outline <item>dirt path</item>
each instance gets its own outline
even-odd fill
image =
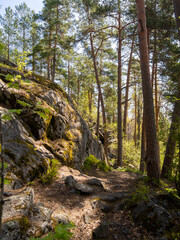
[[[93,201],[96,201],[99,195],[105,195],[113,193],[128,191],[129,192],[133,192],[133,184],[138,175],[126,172],[110,172],[108,173],[98,172],[93,176],[83,174],[76,170],[63,166],[60,170],[56,181],[48,185],[43,185],[37,182],[35,182],[33,187],[35,192],[35,201],[42,202],[47,207],[52,209],[56,213],[62,213],[72,221],[77,226],[73,231],[74,233],[73,240],[92,240],[92,230],[98,227],[98,225],[104,222],[106,223],[110,223],[110,230],[112,234],[106,239],[123,240],[133,239],[135,240],[152,239],[145,230],[135,225],[128,213],[118,209],[116,202],[113,202],[113,208],[109,211],[105,212],[93,207]],[[88,195],[78,193],[72,188],[65,185],[64,179],[71,174],[78,182],[83,182],[94,177],[98,178],[102,182],[104,189],[101,187],[93,186],[95,193]]]

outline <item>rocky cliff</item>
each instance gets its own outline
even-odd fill
[[[41,173],[45,171],[50,163],[51,159],[57,159],[61,162],[79,169],[81,168],[86,157],[91,154],[96,156],[99,160],[104,160],[104,152],[101,144],[91,132],[87,124],[82,118],[78,112],[75,104],[60,86],[39,75],[21,72],[14,68],[2,65],[0,67],[0,112],[5,116],[2,122],[4,143],[5,159],[10,166],[12,172],[26,182],[30,181]]]

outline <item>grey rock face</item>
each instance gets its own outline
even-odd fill
[[[31,83],[31,86],[23,83],[24,77],[22,73],[22,82],[19,86],[19,90],[15,90],[12,88],[8,88],[5,80],[0,79],[0,92],[0,112],[7,112],[7,109],[22,109],[21,113],[18,117],[15,113],[11,121],[3,121],[3,134],[5,146],[5,159],[10,164],[12,172],[26,182],[33,180],[37,175],[45,171],[47,168],[51,159],[55,158],[80,170],[83,165],[85,158],[91,154],[97,156],[95,157],[103,161],[105,157],[103,147],[92,134],[88,126],[77,111],[74,103],[66,93],[61,89],[59,85],[54,84],[45,79],[42,82],[34,78],[30,79]],[[0,74],[11,74],[11,69],[0,68]],[[18,100],[24,101],[33,107],[24,107],[18,103]],[[46,114],[47,118],[43,119],[35,110],[39,110],[42,114]],[[13,74],[15,75],[17,71],[13,70]]]
[[[25,191],[19,194],[15,195],[5,198],[5,202],[3,206],[3,220],[1,240],[18,240],[27,239],[30,237],[41,235],[46,233],[52,228],[51,224],[51,220],[52,210],[45,208],[42,204],[38,203],[34,203],[34,190],[30,188]]]

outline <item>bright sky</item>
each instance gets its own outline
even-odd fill
[[[24,2],[25,2],[30,9],[35,11],[36,13],[40,11],[42,9],[43,5],[43,0],[0,0],[0,14],[3,15],[4,15],[5,11],[5,8],[10,6],[14,11],[15,6],[20,4]]]

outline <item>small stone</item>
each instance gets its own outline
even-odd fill
[[[85,184],[80,183],[76,183],[74,187],[76,188],[76,190],[80,191],[80,192],[89,194],[93,193],[93,188],[90,187]]]
[[[86,184],[92,185],[96,185],[101,187],[104,188],[101,181],[100,180],[96,178],[91,178],[93,179],[88,179],[86,182]]]
[[[70,221],[68,214],[64,213],[55,213],[51,216],[59,223],[68,224]]]
[[[21,181],[17,180],[15,181],[14,182],[12,187],[14,190],[19,189],[23,187],[23,183],[22,185]]]
[[[4,196],[8,197],[14,195],[10,192],[4,192]]]
[[[89,215],[85,214],[84,213],[83,217],[85,224],[88,224],[90,221],[91,220]]]
[[[93,209],[96,209],[101,210],[101,211],[106,213],[110,211],[111,209],[111,207],[107,204],[100,200],[93,200],[95,201],[91,202],[91,205]]]
[[[76,181],[72,175],[70,175],[66,177],[65,180],[65,184],[71,187],[75,187],[74,186],[76,183]]]

